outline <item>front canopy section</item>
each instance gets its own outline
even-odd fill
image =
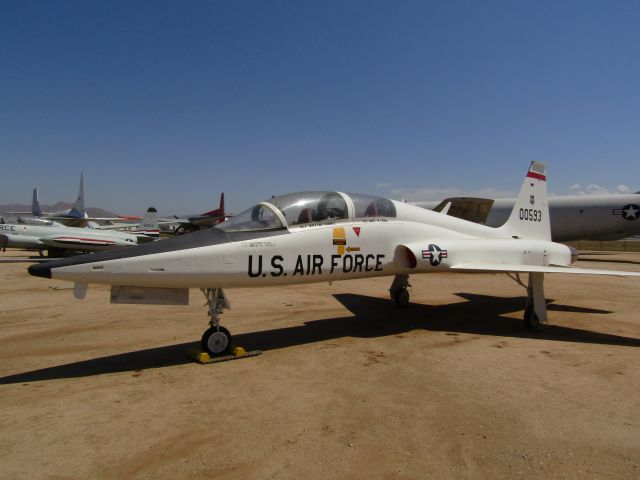
[[[217,228],[229,232],[271,230],[300,226],[306,224],[371,217],[396,217],[396,210],[393,202],[385,198],[359,194],[347,194],[339,192],[315,191],[295,193],[274,197],[247,210],[218,225]]]
[[[281,212],[289,227],[304,224],[349,218],[348,198],[343,194],[336,192],[313,191],[294,193],[272,198],[268,202],[273,205]]]

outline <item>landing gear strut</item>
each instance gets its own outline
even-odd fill
[[[220,316],[223,312],[223,308],[230,308],[230,304],[221,288],[207,288],[201,290],[207,300],[206,304],[209,308],[208,313],[210,317],[210,328],[205,331],[201,340],[201,349],[206,352],[214,356],[218,356],[226,354],[231,350],[231,342],[232,338],[230,333],[226,328],[219,325],[220,321]]]
[[[544,277],[544,273],[538,273],[530,272],[527,289],[527,302],[524,314],[524,323],[526,328],[536,330],[540,329],[547,321],[546,301],[543,288]]]
[[[393,299],[398,307],[406,307],[409,303],[409,299],[410,297],[408,289],[411,285],[409,283],[409,275],[403,274],[401,275],[399,274],[395,276],[391,286],[389,290],[391,298]]]
[[[515,277],[510,274],[507,275],[520,285],[526,288],[527,292],[527,299],[524,314],[524,324],[527,329],[536,330],[540,329],[547,324],[547,318],[546,301],[543,288],[544,278],[544,273],[540,272],[529,272],[528,285],[525,285],[520,279],[519,273]]]

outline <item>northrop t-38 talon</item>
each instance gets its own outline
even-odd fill
[[[392,299],[401,306],[409,302],[409,275],[418,273],[479,272],[528,273],[528,298],[524,316],[526,327],[535,328],[548,320],[542,281],[545,273],[640,275],[636,272],[589,270],[570,267],[577,257],[576,252],[567,246],[551,242],[545,164],[532,161],[515,205],[507,222],[500,228],[488,227],[397,201],[364,195],[335,192],[316,192],[296,193],[273,198],[258,204],[214,228],[155,243],[34,265],[28,269],[32,275],[75,282],[75,297],[83,299],[88,283],[111,284],[111,302],[119,303],[187,304],[189,288],[200,288],[205,295],[209,306],[210,327],[202,337],[202,349],[214,355],[226,354],[231,346],[230,332],[220,325],[220,314],[230,305],[222,288],[271,286],[385,276],[394,276],[389,290]]]

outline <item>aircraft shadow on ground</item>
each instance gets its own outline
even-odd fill
[[[465,301],[446,305],[432,306],[414,303],[405,308],[397,308],[391,300],[355,294],[338,294],[333,296],[353,315],[311,321],[295,326],[247,333],[234,336],[234,343],[244,346],[248,350],[259,350],[266,351],[322,342],[346,337],[363,338],[382,337],[401,334],[417,329],[491,336],[512,337],[621,346],[640,347],[640,339],[613,335],[566,327],[554,326],[546,330],[535,332],[525,329],[522,320],[503,316],[516,312],[521,313],[525,304],[525,297],[500,297],[458,293]],[[129,352],[46,368],[0,378],[0,384],[10,384],[66,378],[72,378],[179,365],[193,362],[184,352],[196,343],[181,343],[173,345]],[[588,314],[607,314],[612,312],[550,303],[548,307],[549,311],[564,311]]]
[[[109,373],[125,372],[192,363],[192,359],[188,358],[185,353],[188,347],[193,345],[191,342],[129,352],[96,358],[32,371],[8,376],[0,377],[0,384],[10,384],[49,380],[90,376]]]

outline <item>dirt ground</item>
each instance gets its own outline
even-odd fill
[[[69,284],[28,276],[27,263],[10,261],[23,252],[0,253],[0,479],[273,479],[357,478],[368,479],[463,478],[640,478],[640,278],[548,275],[545,284],[552,328],[533,334],[522,327],[525,290],[504,275],[425,275],[412,277],[411,307],[398,310],[388,298],[389,278],[279,288],[228,290],[233,308],[224,314],[222,323],[232,331],[237,345],[264,351],[261,356],[210,365],[196,364],[184,354],[208,326],[203,296],[192,290],[190,307],[110,305],[107,287],[92,286],[85,301],[74,300]],[[640,271],[640,254],[591,253],[577,264],[582,267]]]

